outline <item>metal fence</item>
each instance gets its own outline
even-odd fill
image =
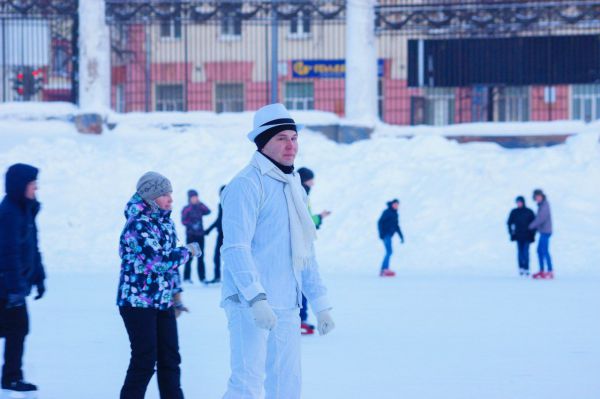
[[[77,34],[77,0],[0,0],[0,98],[2,102],[13,101],[62,101],[77,102],[77,61],[78,57]]]
[[[570,0],[554,1],[532,0],[513,1],[489,0],[485,1],[465,0],[407,0],[391,1],[381,0],[376,8],[376,30],[379,46],[379,57],[385,60],[385,74],[380,85],[382,117],[387,122],[398,124],[427,124],[440,125],[468,122],[491,121],[545,121],[561,119],[575,119],[590,120],[600,118],[600,2],[589,0]]]
[[[344,114],[345,1],[205,1],[149,2],[107,0],[107,20],[111,31],[112,107],[119,112],[144,111],[175,111],[204,110],[220,112],[232,112],[256,109],[271,101],[277,100],[296,110],[323,110]]]

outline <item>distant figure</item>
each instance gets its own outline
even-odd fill
[[[36,198],[38,168],[24,164],[16,164],[9,167],[6,173],[6,181],[5,185],[6,195],[0,204],[0,336],[5,338],[4,359],[1,384],[3,390],[14,392],[30,392],[38,390],[36,386],[24,381],[22,367],[25,338],[29,331],[29,320],[26,299],[35,285],[37,293],[35,300],[41,299],[45,292],[45,274],[38,246],[37,228],[35,219],[40,209],[40,204]]]
[[[403,245],[404,243],[404,237],[400,228],[398,210],[401,202],[397,199],[387,202],[387,209],[382,214],[378,222],[379,236],[383,243],[386,251],[381,268],[380,276],[385,277],[394,277],[396,273],[389,269],[389,264],[392,253],[392,238],[397,232]]]
[[[544,192],[540,189],[536,189],[533,193],[533,198],[538,205],[538,211],[534,221],[529,225],[529,229],[536,230],[540,233],[537,250],[540,270],[531,277],[535,279],[554,279],[551,257],[549,251],[549,241],[553,231],[550,205]],[[546,265],[548,272],[544,271]]]
[[[535,231],[528,228],[535,218],[534,212],[530,209],[526,207],[524,196],[518,196],[516,200],[517,207],[511,211],[507,222],[509,234],[512,241],[516,241],[518,258],[519,272],[520,276],[529,276],[529,248],[531,243],[535,241]]]
[[[204,254],[205,242],[204,238],[205,234],[203,226],[203,217],[211,213],[210,209],[199,200],[198,192],[192,189],[188,191],[188,205],[183,208],[182,213],[182,223],[186,228],[186,243],[198,242],[202,252],[198,259],[198,275],[200,282],[205,282],[205,271]],[[184,282],[192,283],[191,276],[191,267],[193,258],[191,258],[185,263],[184,274]]]
[[[308,317],[308,310],[307,299],[303,294],[302,299],[302,306],[300,310],[301,326],[301,333],[304,335],[310,335],[314,334],[315,326],[311,324],[307,323]],[[315,183],[314,178],[314,172],[306,167],[303,167],[296,170],[300,177],[301,183],[308,196]],[[321,212],[320,214],[313,214],[309,198],[308,205],[309,211],[317,229],[321,227],[323,220],[332,213],[326,210]]]
[[[222,206],[219,200],[218,214],[217,218],[213,224],[205,231],[207,236],[215,228],[217,232],[217,239],[215,248],[214,259],[214,279],[208,283],[219,283],[221,280],[221,258],[220,251],[223,244],[222,212]],[[221,195],[226,186],[222,185],[219,191]]]

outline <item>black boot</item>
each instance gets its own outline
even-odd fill
[[[16,392],[26,392],[37,391],[37,386],[33,384],[26,382],[22,380],[18,380],[20,381],[16,381],[8,383],[2,383],[2,389],[7,390],[15,391]]]

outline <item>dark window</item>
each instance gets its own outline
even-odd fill
[[[156,86],[156,111],[184,111],[184,90],[183,85],[179,84],[161,84]]]
[[[244,111],[244,88],[242,83],[220,83],[216,85],[216,102],[215,107],[216,112],[240,112]]]

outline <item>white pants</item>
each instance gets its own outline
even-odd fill
[[[256,327],[250,308],[241,305],[231,301],[226,301],[225,307],[230,335],[231,357],[231,376],[228,382],[228,388],[223,399],[299,399],[301,395],[301,384],[300,329],[299,309],[279,310],[274,310],[277,317],[277,325],[273,330],[269,331]]]

